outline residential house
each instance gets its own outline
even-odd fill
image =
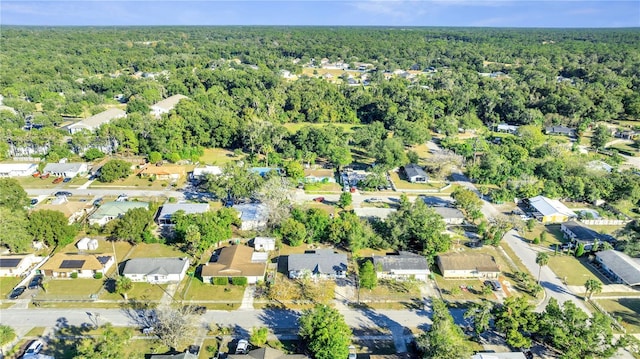
[[[45,203],[38,206],[38,210],[53,210],[58,211],[63,213],[68,220],[68,224],[72,224],[80,220],[85,216],[93,209],[93,205],[89,202],[69,201],[66,196],[55,197],[50,203]]]
[[[139,173],[141,177],[146,178],[151,178],[155,176],[155,179],[160,180],[166,180],[175,181],[181,178],[186,177],[186,171],[185,167],[176,165],[164,165],[160,166],[154,165],[148,165]]]
[[[76,243],[76,246],[79,250],[84,251],[94,251],[98,249],[99,243],[97,239],[93,239],[88,237],[84,237]]]
[[[57,253],[52,256],[45,264],[40,267],[40,271],[46,276],[51,277],[57,277],[64,278],[71,277],[72,273],[77,273],[78,278],[92,278],[95,274],[100,273],[105,276],[108,270],[115,264],[114,256],[110,254],[93,254]]]
[[[596,261],[601,267],[615,282],[628,285],[632,287],[636,287],[640,286],[640,258],[633,258],[622,252],[614,250],[607,250],[596,253]]]
[[[576,137],[576,129],[563,126],[551,126],[545,128],[545,133],[549,135],[560,135],[573,138],[574,137]]]
[[[168,113],[183,99],[189,98],[183,95],[178,94],[160,101],[150,107],[150,114],[158,118],[163,114]]]
[[[202,278],[204,283],[210,283],[214,277],[220,277],[232,278],[236,277],[246,277],[249,284],[254,284],[263,280],[266,272],[267,262],[268,256],[264,253],[254,252],[253,248],[243,245],[232,245],[221,249],[219,255],[211,257],[213,260],[202,266]]]
[[[432,209],[438,214],[442,217],[445,224],[452,225],[456,225],[463,224],[465,219],[464,214],[459,210],[455,208],[447,207],[433,207]]]
[[[422,195],[418,197],[423,199],[422,200],[430,207],[452,207],[453,205],[453,201],[452,199],[448,197],[430,196],[424,196]]]
[[[389,208],[367,207],[362,207],[360,208],[353,208],[353,211],[358,217],[366,219],[376,219],[385,220],[387,217],[398,210],[394,208]]]
[[[275,249],[276,239],[271,237],[256,237],[253,241],[253,246],[256,251],[262,251],[267,252],[276,250]]]
[[[519,126],[506,124],[507,123],[499,123],[501,124],[497,124],[495,129],[497,133],[498,132],[516,134],[518,130]]]
[[[148,355],[148,359],[198,359],[198,355],[185,351],[185,352],[169,354],[156,354]]]
[[[173,225],[171,218],[176,212],[181,211],[185,214],[194,214],[205,213],[209,211],[210,207],[208,203],[166,203],[161,208],[159,213],[157,217],[157,223],[160,225]]]
[[[638,136],[640,135],[640,131],[637,131],[629,129],[620,129],[616,131],[615,136],[616,138],[620,138],[629,140],[633,140]]]
[[[524,201],[534,211],[533,213],[534,217],[540,220],[543,224],[550,223],[557,223],[564,222],[572,218],[576,217],[576,214],[559,201],[542,196],[537,196]]]
[[[334,183],[336,182],[335,178],[334,171],[330,169],[304,169],[304,181],[308,183],[320,183],[318,182]]]
[[[72,178],[84,173],[88,172],[88,167],[86,163],[49,163],[44,167],[43,172],[45,174],[49,173],[53,176],[62,177]]]
[[[240,230],[246,231],[249,230],[260,230],[265,228],[267,224],[268,220],[268,208],[264,204],[252,203],[244,204],[235,205],[233,208],[238,211],[241,222]]]
[[[416,164],[408,164],[404,166],[404,171],[408,180],[412,183],[427,183],[428,179],[428,175],[423,169],[423,168]]]
[[[177,257],[170,258],[166,257],[160,258],[134,258],[126,261],[122,273],[122,275],[135,282],[163,283],[176,282],[180,282],[184,277],[189,266],[189,260],[186,256],[181,258]]]
[[[80,121],[70,125],[66,126],[66,129],[72,134],[79,132],[83,130],[87,130],[93,132],[102,125],[110,122],[116,119],[122,118],[126,117],[126,111],[116,108],[111,108],[102,112]]]
[[[584,249],[588,251],[591,250],[596,242],[608,241],[610,237],[605,237],[592,229],[576,221],[567,221],[569,222],[562,223],[560,228],[565,238],[566,239],[577,245],[582,244],[584,245]]]
[[[7,163],[3,164],[0,164],[0,177],[25,177],[33,175],[37,170],[37,164],[29,163]]]
[[[104,203],[94,212],[88,217],[89,225],[98,225],[102,226],[114,219],[120,218],[131,209],[140,208],[149,209],[149,203],[145,202],[129,201],[113,201]]]
[[[491,352],[489,353],[477,353],[472,356],[471,355],[471,359],[525,359],[527,358],[523,352]]]
[[[378,278],[384,278],[400,280],[414,279],[426,281],[430,273],[426,257],[417,254],[401,251],[397,254],[382,256],[373,256],[373,263],[377,273]]]
[[[437,264],[442,274],[445,279],[468,278],[496,278],[500,275],[500,270],[493,257],[487,254],[451,253],[443,254],[437,256]]]
[[[6,255],[0,256],[0,277],[14,277],[21,276],[27,273],[31,267],[35,264],[40,263],[43,259],[42,257],[36,256],[33,254],[16,254],[12,255]]]
[[[206,176],[207,175],[211,175],[218,176],[222,174],[222,168],[218,166],[204,166],[206,167],[201,167],[195,168],[191,174],[191,179],[196,180],[204,180]]]
[[[331,249],[317,249],[319,250],[305,252],[304,254],[292,254],[288,256],[288,269],[289,277],[293,279],[303,277],[307,275],[318,278],[345,278],[347,270],[347,258],[346,254],[336,253]]]
[[[263,347],[265,348],[260,348],[249,351],[247,354],[228,354],[225,358],[232,359],[309,359],[311,358],[303,354],[286,354],[279,350],[268,347]]]

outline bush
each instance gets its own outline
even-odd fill
[[[98,272],[96,273],[95,273],[93,277],[95,278],[93,279],[102,279],[103,275],[102,273]]]
[[[248,280],[247,277],[234,277],[231,282],[232,282],[233,285],[240,286],[245,286],[248,284]]]
[[[76,272],[72,272],[70,275],[71,279],[72,277],[73,279],[78,278],[78,273]]]
[[[212,283],[215,285],[228,285],[229,283],[229,282],[227,277],[215,277],[212,279]]]
[[[535,237],[532,242],[534,244],[538,244],[540,243],[540,239],[537,237]]]

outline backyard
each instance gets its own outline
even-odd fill
[[[628,333],[633,333],[635,334],[640,333],[640,298],[621,298],[617,299],[597,299],[596,302],[604,309],[621,323]]]

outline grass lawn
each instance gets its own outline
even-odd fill
[[[153,190],[161,190],[167,188],[172,181],[166,180],[165,181],[161,180],[150,181],[149,178],[141,178],[135,174],[131,174],[130,176],[125,179],[121,179],[110,183],[106,183],[95,181],[88,187],[93,189],[106,188],[110,188],[114,187],[119,188],[135,188]],[[176,187],[182,187],[186,180],[186,178],[180,178],[176,183]]]
[[[131,252],[129,258],[161,257],[183,257],[187,256],[186,254],[175,247],[169,245],[158,243],[149,244],[145,243],[140,243],[135,246]],[[123,258],[118,259],[123,261]]]
[[[302,128],[307,126],[310,127],[323,127],[329,125],[329,123],[314,123],[301,122],[297,123],[287,123],[283,125],[291,134],[298,132]],[[334,126],[343,129],[347,133],[353,132],[354,127],[363,126],[359,124],[337,123],[330,123]],[[332,71],[330,70],[326,70],[322,69],[322,71]],[[340,69],[336,71],[341,71]]]
[[[341,193],[342,187],[337,183],[309,183],[304,185],[305,192],[310,193],[322,193],[326,192],[333,193]]]
[[[640,149],[634,145],[632,144],[631,144],[618,143],[606,148],[609,149],[614,149],[619,151],[620,153],[632,156],[639,156],[640,154]]]
[[[584,285],[587,279],[595,279],[602,282],[602,279],[589,269],[584,263],[586,259],[580,260],[572,256],[566,255],[559,255],[555,256],[551,255],[548,266],[559,278],[564,279],[566,278],[566,284],[575,286]],[[609,282],[605,282],[605,284]]]
[[[47,289],[46,292],[42,290],[37,294],[36,299],[42,300],[53,299],[63,299],[84,300],[88,300],[92,294],[96,294],[102,288],[104,281],[101,279],[87,279],[83,278],[69,279],[54,279],[46,278],[44,283]]]
[[[212,357],[217,354],[219,344],[217,340],[217,339],[212,338],[208,338],[203,341],[199,354],[198,359],[208,359]],[[213,351],[209,351],[206,349],[210,347],[216,349]]]
[[[16,285],[20,282],[21,278],[19,277],[0,277],[0,298],[6,298]]]
[[[408,149],[415,152],[419,155],[419,160],[425,161],[424,160],[432,155],[427,145],[423,143],[423,144],[412,146]]]
[[[397,172],[390,171],[389,174],[391,179],[395,185],[398,191],[407,190],[438,190],[446,185],[443,183],[412,183],[401,178]]]
[[[629,333],[640,333],[640,298],[620,298],[618,299],[600,299],[596,300],[601,306],[615,318],[621,319],[620,322],[627,331]]]
[[[359,295],[360,302],[368,306],[376,308],[380,305],[384,306],[393,302],[397,304],[400,308],[407,309],[421,309],[423,305],[421,293],[419,287],[419,283],[410,281],[404,282],[389,280],[379,280],[377,286],[371,290],[361,287]]]
[[[159,285],[143,282],[134,282],[131,290],[127,294],[129,299],[145,299],[153,301],[154,300],[160,300],[164,294],[167,287],[167,284]]]
[[[483,281],[479,279],[444,279],[441,274],[434,272],[436,282],[442,294],[444,300],[449,302],[462,301],[476,301],[480,299],[486,299],[495,302],[496,298],[493,293],[486,295],[482,294]],[[462,290],[463,287],[468,289],[466,290]]]
[[[23,188],[54,188],[58,187],[62,188],[63,183],[55,184],[51,183],[57,177],[51,176],[45,179],[37,178],[31,176],[26,177],[14,177],[20,183]]]
[[[198,160],[203,164],[210,165],[214,165],[221,166],[229,162],[238,162],[244,154],[243,152],[240,156],[236,156],[232,151],[220,148],[208,148],[203,150],[203,154]]]
[[[530,232],[525,230],[522,235],[525,238],[530,242],[532,242],[534,238],[540,238],[540,234],[543,232],[547,232],[545,242],[539,245],[546,247],[552,246],[556,244],[561,244],[565,242],[562,233],[560,229],[560,224],[554,224],[544,225],[540,223],[536,222],[534,229]]]
[[[190,278],[186,280],[184,286],[180,288],[176,294],[176,299],[180,298],[181,299],[191,301],[226,301],[232,303],[236,302],[240,304],[246,287],[232,285],[222,286],[204,283],[198,278]]]

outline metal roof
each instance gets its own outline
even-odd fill
[[[576,236],[576,240],[580,241],[584,241],[591,242],[598,240],[604,240],[603,236],[602,236],[597,232],[590,228],[581,224],[581,223],[574,221],[570,221],[562,224],[566,229],[570,231]]]
[[[69,129],[73,128],[80,127],[86,128],[90,130],[93,130],[97,128],[101,125],[109,122],[112,120],[124,117],[126,116],[126,111],[116,108],[111,108],[102,112],[68,126]]]
[[[610,271],[614,273],[626,283],[627,285],[634,286],[640,285],[640,259],[630,257],[622,252],[614,250],[607,250],[605,251],[597,252],[596,255],[600,260]]]
[[[172,96],[160,101],[153,105],[151,106],[154,107],[159,108],[168,111],[172,109],[183,99],[187,98],[189,97],[182,95],[178,94],[173,96]]]
[[[529,199],[529,203],[539,212],[544,216],[557,214],[561,214],[566,215],[571,217],[575,217],[575,213],[559,201],[555,200],[542,196],[537,196]]]

